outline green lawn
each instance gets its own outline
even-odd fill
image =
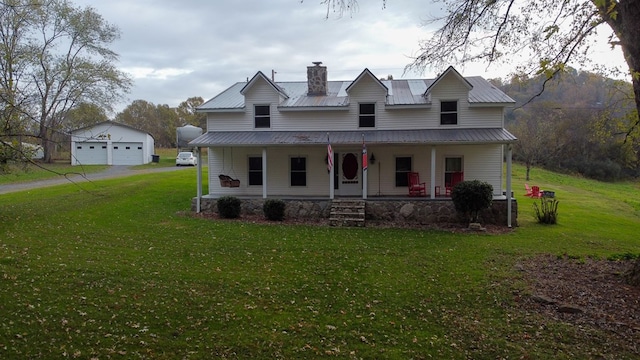
[[[12,183],[44,180],[56,178],[66,174],[87,174],[102,171],[110,167],[106,165],[93,165],[71,166],[68,161],[57,161],[51,164],[37,162],[34,164],[20,165],[22,166],[10,165],[8,173],[0,173],[0,185]],[[168,167],[175,166],[175,161],[177,153],[177,149],[156,149],[156,154],[159,155],[159,162],[136,166],[131,167],[135,170],[140,170],[151,169],[161,167]],[[205,151],[202,161],[204,165],[207,159]]]
[[[638,183],[606,184],[559,175],[536,169],[529,184],[556,191],[560,224],[550,227],[533,222],[532,200],[524,197],[524,168],[514,166],[514,184],[520,210],[518,230],[502,235],[468,234],[402,229],[356,229],[208,220],[191,215],[189,208],[195,185],[195,171],[181,171],[94,182],[87,190],[68,185],[0,196],[0,359],[76,357],[86,359],[326,358],[405,359],[587,358],[628,359],[640,356],[627,347],[617,346],[615,334],[542,319],[515,306],[513,292],[527,293],[527,286],[514,266],[519,259],[545,253],[604,258],[615,254],[640,253],[640,189]]]
[[[25,182],[43,180],[55,178],[63,176],[66,174],[84,174],[93,173],[105,170],[109,167],[105,165],[96,165],[72,166],[67,163],[58,163],[47,164],[36,162],[35,164],[23,165],[19,166],[11,165],[9,167],[9,171],[5,173],[0,173],[0,185],[21,182]]]

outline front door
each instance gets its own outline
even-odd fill
[[[340,161],[338,165],[339,169],[338,179],[339,183],[336,194],[340,196],[362,196],[362,187],[360,179],[361,167],[359,157],[360,154],[356,152],[343,152],[345,153],[340,153],[338,157]]]

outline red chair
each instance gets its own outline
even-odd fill
[[[543,193],[538,186],[532,186],[531,189],[531,193],[530,197],[535,198],[541,198],[543,194]]]
[[[424,182],[420,183],[419,174],[416,172],[408,172],[408,182],[409,196],[426,196],[426,183]]]
[[[523,195],[529,197],[532,195],[532,190],[530,186],[526,183],[525,184],[526,194]]]

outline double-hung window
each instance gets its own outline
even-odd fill
[[[255,120],[254,124],[255,128],[270,128],[270,105],[254,105],[254,120]]]
[[[458,101],[441,101],[441,105],[440,124],[443,125],[458,125]]]
[[[263,176],[262,157],[249,157],[249,172],[248,177],[249,181],[249,185],[263,185]]]
[[[412,158],[408,156],[399,156],[395,158],[395,187],[404,187],[408,186],[408,173],[411,172],[412,166]]]
[[[464,175],[463,170],[462,157],[445,157],[445,186],[449,188],[453,188],[459,182],[463,181]]]
[[[363,128],[368,127],[375,127],[375,103],[360,103],[359,106],[359,127]]]
[[[290,186],[306,186],[306,157],[290,157]]]

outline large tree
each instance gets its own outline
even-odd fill
[[[431,19],[427,24],[436,26],[437,30],[427,39],[420,43],[420,52],[406,68],[422,70],[428,67],[443,68],[449,65],[477,61],[489,63],[511,63],[521,55],[520,71],[541,74],[551,79],[564,70],[570,62],[585,63],[590,61],[590,46],[595,42],[598,29],[611,31],[610,44],[621,48],[631,77],[636,107],[636,112],[628,126],[628,136],[640,126],[640,10],[639,0],[447,0],[433,0],[430,2],[443,4],[444,15]],[[327,7],[327,15],[332,9],[340,13],[357,10],[358,0],[321,0]],[[631,283],[640,286],[640,257],[629,277]],[[381,0],[384,8],[387,0]]]
[[[55,147],[54,136],[62,131],[67,112],[80,103],[91,103],[110,110],[112,105],[130,88],[132,82],[127,75],[116,68],[115,63],[119,56],[108,47],[119,37],[118,29],[107,22],[91,8],[78,8],[66,0],[5,0],[0,3],[0,86],[0,136],[6,145],[17,136],[30,135],[39,139],[44,149],[44,161],[50,161]]]
[[[610,32],[609,44],[621,48],[632,80],[636,109],[640,109],[640,13],[640,1],[636,0],[488,0],[484,1],[470,0],[432,0],[432,4],[442,4],[443,15],[429,19],[425,25],[437,27],[430,37],[420,43],[420,49],[407,68],[421,70],[430,67],[442,69],[449,65],[480,61],[489,64],[519,63],[518,72],[543,74],[549,79],[562,72],[570,62],[584,64],[590,62],[590,47],[595,43],[598,30]],[[327,15],[332,10],[340,13],[357,11],[358,0],[321,0],[327,7]],[[629,133],[640,125],[637,115],[629,125]],[[384,8],[387,0],[381,0]]]
[[[74,130],[110,120],[104,108],[94,104],[88,103],[81,103],[66,112],[64,122],[65,133],[69,133]]]
[[[206,114],[196,112],[196,108],[204,103],[203,97],[191,97],[184,101],[181,102],[176,110],[178,114],[180,121],[181,126],[187,125],[187,124],[200,127],[204,129],[206,128]]]
[[[176,146],[176,130],[179,125],[179,120],[177,112],[172,108],[165,104],[161,105],[154,105],[153,103],[143,100],[135,100],[116,116],[116,121],[126,124],[149,133],[153,135],[156,147],[167,148]]]

